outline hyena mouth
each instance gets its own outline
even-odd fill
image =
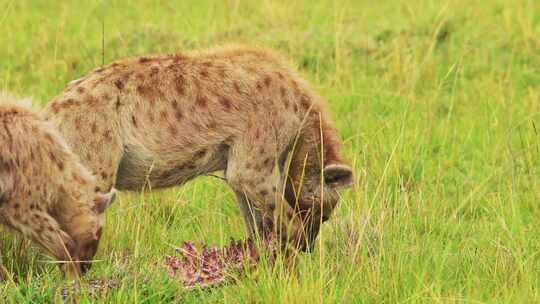
[[[80,262],[80,265],[81,271],[83,275],[90,270],[90,269],[92,265],[92,263],[90,262]]]

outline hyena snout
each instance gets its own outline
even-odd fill
[[[94,201],[94,209],[97,219],[97,227],[88,232],[83,234],[79,239],[77,243],[77,255],[79,258],[82,275],[85,273],[91,268],[94,257],[97,252],[102,235],[105,218],[105,210],[113,203],[116,198],[116,191],[113,187],[110,192],[105,194],[97,192]]]
[[[85,274],[91,268],[94,257],[96,255],[101,237],[102,231],[100,227],[96,233],[95,239],[90,240],[84,243],[79,245],[78,253],[80,261],[80,265],[82,274]]]

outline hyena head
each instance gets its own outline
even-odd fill
[[[341,143],[332,129],[327,129],[327,135],[317,129],[323,136],[324,141],[314,140],[320,138],[319,134],[310,137],[308,133],[305,138],[300,140],[298,145],[293,154],[289,167],[288,176],[285,188],[285,198],[294,211],[292,218],[289,222],[288,237],[289,242],[293,242],[296,248],[302,251],[311,251],[321,228],[321,224],[329,220],[332,213],[340,200],[342,191],[353,185],[353,173],[351,168],[341,160],[340,147]]]
[[[90,211],[77,216],[73,219],[73,224],[76,226],[72,228],[73,233],[72,234],[76,244],[75,254],[80,261],[81,270],[83,274],[90,269],[94,257],[97,251],[102,232],[103,227],[105,223],[105,211],[110,204],[115,200],[116,195],[116,191],[113,187],[110,192],[104,193],[97,191],[93,192],[90,198],[91,200]]]

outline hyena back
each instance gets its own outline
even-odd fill
[[[150,56],[118,61],[94,71],[82,78],[73,82],[46,107],[45,114],[58,128],[81,159],[98,177],[101,189],[115,188],[130,190],[138,190],[146,186],[157,188],[179,185],[197,176],[214,171],[225,171],[226,180],[235,192],[248,229],[251,234],[280,230],[288,241],[306,249],[313,244],[321,222],[329,217],[339,198],[339,191],[352,183],[352,171],[341,158],[341,141],[322,108],[322,103],[307,83],[285,61],[265,50],[241,47],[225,47],[198,53]]]
[[[113,197],[113,193],[107,194],[95,193],[97,181],[70,150],[65,142],[52,126],[32,111],[19,105],[16,98],[0,93],[0,221],[10,227],[33,239],[60,261],[75,261],[66,270],[71,277],[81,274],[81,264],[76,260],[92,258],[100,238],[102,222],[101,214]]]

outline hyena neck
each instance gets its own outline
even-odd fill
[[[78,199],[69,196],[73,193],[65,194],[65,195],[62,199],[58,200],[50,212],[54,214],[60,224],[70,235],[75,236],[86,233],[87,227],[91,227],[88,225],[96,222],[96,217],[91,205],[85,200]],[[84,197],[83,193],[79,193],[75,194]]]
[[[341,149],[342,143],[338,136],[336,129],[332,126],[330,122],[316,112],[315,114],[309,116],[297,139],[294,149],[289,172],[289,176],[297,182],[304,177],[309,177],[306,175],[316,175],[321,172],[322,168],[330,164],[342,164],[343,160],[341,156]]]

